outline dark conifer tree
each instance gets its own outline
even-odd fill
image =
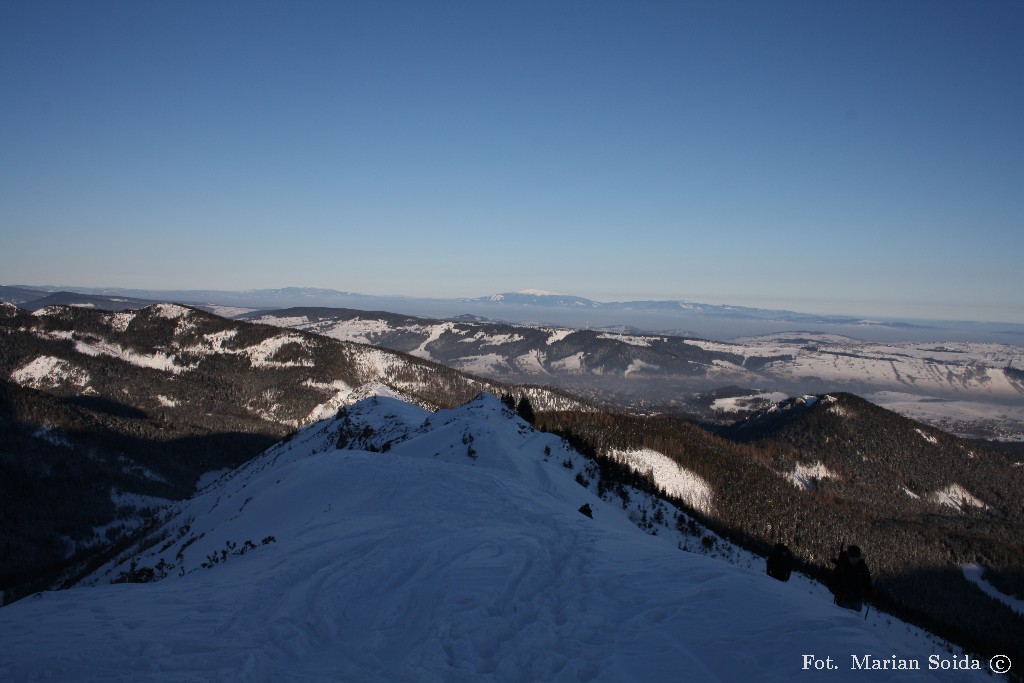
[[[524,395],[520,400],[516,408],[517,415],[530,424],[534,424],[535,418],[534,410],[528,398]]]

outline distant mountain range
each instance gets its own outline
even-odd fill
[[[408,353],[501,381],[541,383],[634,407],[671,407],[717,419],[725,412],[758,408],[777,391],[788,395],[844,389],[956,433],[1015,440],[1024,439],[1024,334],[977,323],[950,327],[870,323],[849,318],[808,316],[794,312],[674,301],[598,302],[583,298],[530,290],[478,298],[443,300],[377,297],[326,289],[292,288],[243,292],[191,291],[100,290],[48,292],[38,288],[0,286],[0,298],[32,312],[60,304],[109,311],[134,310],[160,301],[194,301],[193,306],[224,316],[294,328]],[[700,333],[726,330],[756,332],[748,338]],[[300,302],[301,306],[259,308],[278,301]],[[310,302],[342,301],[348,306],[317,306]],[[435,315],[420,310],[434,306]]]
[[[644,300],[621,302],[598,302],[580,297],[533,291],[524,291],[498,294],[474,299],[458,299],[473,305],[500,304],[508,306],[528,307],[586,309],[601,311],[615,311],[660,312],[693,314],[812,323],[839,324],[854,324],[868,322],[852,316],[824,316],[784,310],[763,309],[729,305],[717,305],[678,300]]]
[[[858,318],[849,316],[824,316],[784,310],[775,310],[674,300],[645,300],[621,302],[599,302],[581,297],[530,290],[502,293],[482,297],[444,299],[369,295],[330,289],[289,287],[285,288],[238,291],[204,290],[152,290],[109,288],[72,288],[0,286],[0,298],[33,311],[48,305],[95,305],[107,308],[111,305],[121,309],[171,301],[190,304],[249,307],[259,309],[301,306],[339,307],[355,301],[370,303],[399,300],[410,304],[414,303],[455,305],[471,309],[478,307],[503,307],[602,311],[669,312],[799,322],[834,324],[853,324],[866,322]]]
[[[57,304],[92,306],[109,310],[135,309],[157,302],[174,302],[197,306],[221,314],[233,314],[229,309],[263,310],[296,307],[327,307],[390,312],[447,319],[467,315],[501,322],[558,325],[570,327],[682,335],[723,341],[743,337],[794,331],[840,334],[870,341],[983,341],[1024,344],[1024,324],[951,321],[870,320],[852,316],[811,314],[792,311],[699,303],[681,300],[657,301],[598,302],[581,297],[530,290],[472,298],[429,298],[406,296],[377,296],[330,289],[293,287],[242,291],[199,290],[153,290],[110,288],[0,286],[0,299],[30,310]]]

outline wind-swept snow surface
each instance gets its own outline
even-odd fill
[[[100,584],[101,579],[130,569],[129,562],[100,570],[94,585],[27,598],[0,610],[0,679],[14,681],[465,681],[739,681],[866,680],[864,671],[851,670],[851,657],[902,658],[919,662],[921,671],[871,671],[870,681],[983,680],[975,672],[928,670],[930,654],[951,658],[942,645],[903,625],[838,609],[818,586],[798,577],[786,585],[719,560],[678,550],[674,538],[646,535],[630,522],[618,499],[608,503],[572,479],[587,463],[554,436],[536,433],[493,398],[483,397],[459,409],[432,414],[397,400],[379,397],[359,402],[335,418],[313,425],[169,511],[160,541],[135,558],[135,571],[150,568],[167,577],[149,584]],[[812,663],[828,659],[838,670],[816,670]],[[338,443],[383,451],[337,450]],[[584,502],[593,509],[593,520],[577,512]]]

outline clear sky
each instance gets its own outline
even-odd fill
[[[0,0],[0,284],[237,289],[308,285],[374,294],[470,297],[531,287],[598,300],[676,299],[861,315],[1024,322],[1024,7],[1019,0],[792,2],[672,1],[343,2]]]

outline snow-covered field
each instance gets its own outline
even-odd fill
[[[765,577],[759,559],[742,568],[713,557],[678,550],[679,536],[646,534],[635,526],[617,498],[609,503],[572,479],[587,463],[554,436],[535,432],[490,397],[457,409],[432,414],[397,400],[372,397],[349,408],[348,419],[359,432],[385,436],[393,443],[387,452],[337,450],[339,418],[313,425],[169,511],[165,537],[136,559],[137,564],[167,576],[147,584],[97,584],[32,596],[0,610],[0,680],[9,681],[524,681],[959,681],[985,680],[988,663],[975,660],[985,671],[929,670],[930,661],[954,662],[944,643],[882,614],[861,615],[834,607],[825,589],[800,576],[784,584]],[[870,660],[917,662],[919,671],[860,671],[853,664]],[[121,566],[101,569],[111,576],[128,569],[129,557]],[[577,512],[584,502],[594,511],[592,519]]]

